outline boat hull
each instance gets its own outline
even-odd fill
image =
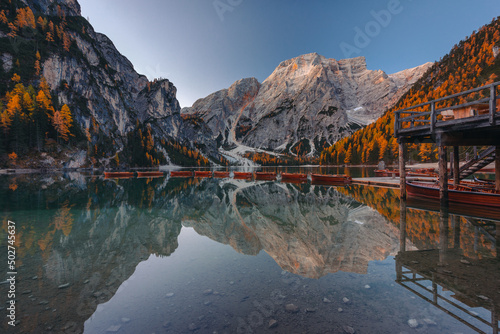
[[[448,189],[448,196],[449,202],[470,205],[500,208],[500,194],[489,193],[485,192]],[[440,201],[440,192],[438,187],[417,183],[407,180],[406,187],[408,197],[414,197],[436,201]]]
[[[395,170],[391,171],[392,170],[375,170],[374,173],[375,173],[375,177],[392,177],[393,175],[393,174],[397,177],[401,176],[399,170]]]
[[[193,176],[193,172],[189,171],[171,171],[170,174],[171,177],[191,177]]]
[[[134,177],[134,172],[105,172],[104,174],[105,178],[130,178]]]
[[[275,173],[259,172],[256,172],[255,175],[255,179],[258,180],[276,180],[277,176],[277,174]]]
[[[349,176],[345,175],[331,175],[317,174],[313,174],[311,175],[312,181],[313,183],[328,184],[344,184],[351,183],[353,179]]]
[[[155,171],[153,172],[137,172],[137,177],[163,177],[164,175],[164,173],[163,172]]]
[[[213,174],[214,177],[217,178],[228,178],[230,177],[230,173],[229,172],[215,171]]]
[[[289,173],[282,173],[281,176],[281,180],[284,181],[288,181],[286,182],[292,181],[303,182],[307,181],[307,174]]]
[[[197,177],[205,178],[212,177],[212,172],[210,171],[195,171],[194,176]]]
[[[253,175],[252,173],[248,172],[234,172],[234,174],[233,178],[236,179],[252,179]]]

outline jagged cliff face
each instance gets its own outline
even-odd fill
[[[119,52],[107,36],[95,32],[90,24],[80,17],[81,24],[85,27],[84,32],[72,30],[68,31],[71,38],[77,46],[80,55],[75,56],[76,52],[68,53],[51,53],[41,64],[43,74],[52,90],[56,92],[61,103],[70,106],[77,122],[83,130],[90,128],[94,118],[103,135],[108,137],[107,143],[115,143],[110,150],[117,152],[123,150],[127,140],[126,135],[137,128],[137,122],[142,125],[150,124],[156,144],[163,139],[173,139],[189,147],[196,143],[201,145],[207,155],[217,156],[216,148],[209,128],[202,124],[196,126],[183,120],[180,113],[180,106],[176,98],[176,87],[166,79],[151,82],[143,75],[138,74],[130,61]],[[56,15],[59,5],[67,17],[80,15],[80,8],[76,0],[25,0],[34,11],[40,11],[46,15]],[[165,151],[157,145],[157,149],[167,155]],[[108,156],[113,156],[112,152],[108,152]]]
[[[210,126],[215,135],[231,141],[231,136],[226,133],[234,131],[235,142],[254,147],[277,151],[287,151],[301,140],[308,140],[310,148],[309,153],[320,151],[325,144],[330,144],[351,133],[358,128],[375,120],[407,91],[425,72],[433,64],[429,63],[416,68],[389,75],[381,71],[367,70],[365,57],[341,60],[329,59],[314,53],[282,62],[262,84],[255,95],[256,84],[254,79],[240,80],[231,87],[240,94],[239,103],[235,102],[235,97],[231,97],[231,103],[227,103],[227,91],[223,90],[198,101],[190,108],[183,109],[183,113],[199,115],[208,121],[217,117],[217,126]],[[228,121],[223,125],[221,119],[225,115],[229,115]]]
[[[243,110],[254,100],[258,93],[261,85],[256,78],[247,78],[236,81],[230,88],[218,91],[202,99],[196,101],[191,108],[185,108],[181,111],[186,114],[194,114],[202,118],[209,127],[216,138],[219,145],[225,143],[232,142],[234,138],[233,130]]]

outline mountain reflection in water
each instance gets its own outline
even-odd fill
[[[232,180],[158,178],[154,179],[106,180],[79,174],[69,174],[65,176],[44,176],[4,177],[1,183],[2,214],[1,247],[6,248],[8,218],[18,225],[16,250],[19,275],[17,285],[18,325],[16,333],[84,332],[84,323],[98,310],[98,305],[108,303],[121,287],[136,271],[139,264],[152,256],[169,257],[179,248],[178,239],[183,228],[192,228],[200,235],[224,245],[229,245],[238,253],[255,256],[264,251],[286,272],[305,278],[318,279],[337,272],[367,274],[370,261],[382,261],[396,255],[397,265],[391,274],[401,283],[402,267],[413,263],[404,260],[409,252],[425,249],[441,249],[443,244],[439,213],[400,207],[397,190],[352,185],[344,188],[273,182],[252,182]],[[494,225],[475,219],[453,216],[453,234],[447,241],[457,258],[472,263],[479,259],[487,259],[488,266],[498,266]],[[221,326],[231,333],[238,327],[237,323]],[[1,284],[0,294],[7,295],[7,284]],[[432,332],[433,326],[420,322],[420,328],[424,326]],[[337,292],[327,290],[320,293],[333,295]],[[283,322],[278,332],[287,332]],[[4,321],[1,330],[9,329]],[[459,290],[465,295],[469,287]],[[400,224],[400,217],[404,217],[404,224]],[[401,325],[407,329],[406,319]],[[291,321],[290,328],[298,326]],[[366,323],[365,331],[372,327]]]

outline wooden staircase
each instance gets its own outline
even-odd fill
[[[495,161],[495,146],[491,146],[480,154],[475,158],[460,167],[459,171],[460,179],[464,179],[473,174]]]

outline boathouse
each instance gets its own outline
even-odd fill
[[[495,162],[495,190],[500,192],[500,107],[498,89],[500,82],[491,84],[410,107],[395,112],[394,136],[398,139],[399,147],[399,160],[401,197],[406,199],[406,178],[405,174],[407,154],[406,145],[412,143],[435,143],[438,147],[439,169],[439,184],[441,204],[447,205],[448,199],[448,181],[452,175],[455,186],[459,184],[460,180],[469,176],[491,163]],[[488,148],[462,166],[459,165],[459,150],[460,146],[488,146]],[[448,149],[453,151],[453,164],[448,173]]]

